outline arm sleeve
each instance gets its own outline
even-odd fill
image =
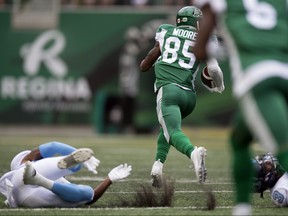
[[[41,144],[39,147],[40,154],[41,154],[43,158],[51,157],[58,154],[59,155],[67,155],[75,151],[77,149],[69,145],[59,142],[48,142],[50,143]]]

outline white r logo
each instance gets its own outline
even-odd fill
[[[51,30],[45,32],[36,38],[34,42],[30,44],[24,44],[21,48],[20,53],[24,60],[24,65],[23,63],[24,71],[29,75],[35,75],[38,71],[42,61],[53,75],[60,78],[65,76],[67,72],[67,67],[65,63],[58,56],[63,49],[65,45],[65,39],[62,33],[57,30]],[[48,49],[46,46],[49,44]]]

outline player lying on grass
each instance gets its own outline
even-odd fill
[[[94,188],[87,185],[74,184],[68,181],[65,177],[79,171],[83,166],[93,173],[97,174],[96,168],[100,165],[100,161],[93,156],[93,151],[88,148],[82,148],[78,149],[66,144],[58,142],[51,142],[39,145],[36,149],[21,152],[14,157],[11,163],[11,171],[3,175],[0,180],[0,192],[6,197],[5,204],[11,207],[27,207],[31,208],[48,207],[76,207],[93,204],[99,199],[113,182],[123,179],[129,176],[132,169],[130,165],[122,164],[112,169],[107,176],[99,185]]]
[[[263,155],[259,155],[252,159],[253,164],[256,169],[256,177],[254,183],[254,191],[261,194],[262,199],[263,197],[263,191],[269,190],[271,194],[271,198],[275,205],[281,207],[288,206],[288,175],[280,165],[275,157],[270,153],[268,153]]]

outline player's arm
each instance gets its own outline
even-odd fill
[[[223,73],[219,65],[217,60],[214,58],[209,58],[206,62],[207,67],[208,71],[209,74],[211,78],[212,78],[215,85],[215,87],[210,89],[212,90],[210,91],[215,92],[221,93],[224,91],[225,87],[224,82]]]
[[[35,161],[39,160],[43,158],[51,157],[57,155],[67,155],[75,151],[77,149],[67,144],[66,144],[58,142],[50,142],[40,145],[36,148],[32,150],[31,151],[31,152],[23,158],[22,163],[24,163],[28,161]]]
[[[94,195],[92,200],[87,203],[86,204],[86,205],[90,205],[94,203],[102,196],[112,183],[113,183],[128,177],[130,174],[132,170],[132,166],[125,163],[126,164],[121,164],[111,170],[108,175],[101,183],[101,184],[94,188]]]
[[[94,187],[94,195],[92,200],[87,203],[86,204],[86,205],[90,205],[94,203],[101,197],[102,197],[102,196],[112,183],[112,181],[108,178],[110,177],[106,177],[95,189]]]
[[[141,71],[144,72],[149,70],[153,65],[158,58],[161,54],[159,43],[158,41],[157,41],[154,46],[148,53],[145,58],[141,61],[140,68]]]
[[[208,57],[206,47],[210,38],[210,36],[214,30],[216,22],[216,16],[213,12],[212,9],[208,3],[201,8],[201,9],[203,13],[203,17],[204,17],[200,22],[200,29],[197,38],[196,43],[194,47],[193,51],[197,59],[202,60],[206,60]]]

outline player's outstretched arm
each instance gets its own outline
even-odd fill
[[[101,184],[94,188],[94,195],[93,199],[86,205],[90,205],[94,203],[102,196],[112,183],[123,179],[128,177],[130,174],[132,170],[132,166],[125,163],[126,164],[121,164],[111,170],[108,175]]]

